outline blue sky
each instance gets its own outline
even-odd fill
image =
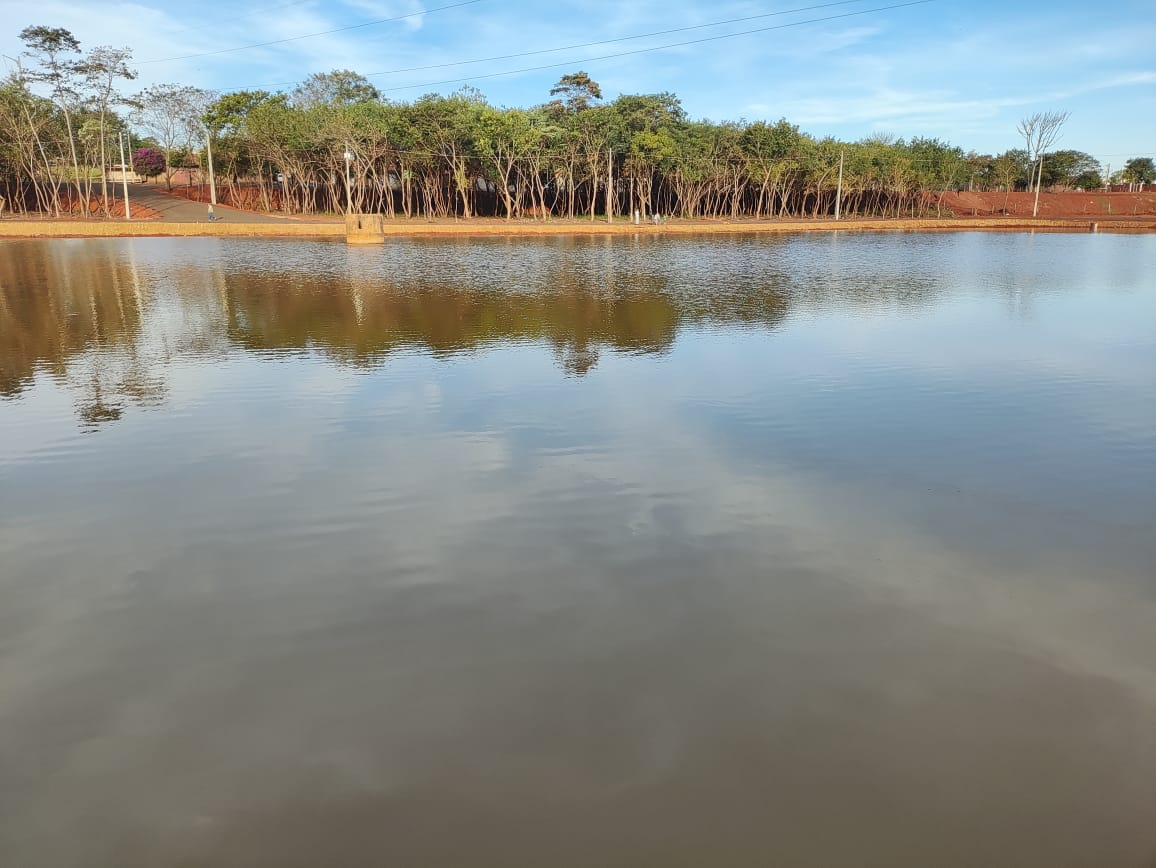
[[[903,0],[852,0],[834,5],[820,0],[623,0],[556,0],[550,4],[511,0],[477,0],[449,9],[460,0],[204,0],[194,3],[100,0],[0,0],[0,53],[15,56],[22,49],[16,34],[29,23],[67,27],[88,47],[105,44],[132,48],[142,84],[171,81],[220,90],[250,88],[287,89],[310,73],[346,67],[370,76],[390,99],[408,99],[473,83],[496,105],[532,105],[546,100],[550,86],[564,73],[582,68],[601,84],[605,95],[669,90],[679,95],[692,118],[789,120],[814,134],[856,139],[879,132],[940,137],[965,148],[992,153],[1022,144],[1015,129],[1021,116],[1055,108],[1073,113],[1058,146],[1081,149],[1118,168],[1126,157],[1156,154],[1156,9],[1150,0],[1118,0],[1109,7],[1071,0],[1012,2],[941,0],[878,11]],[[610,40],[778,12],[785,14],[637,39],[462,65],[411,69]],[[778,29],[619,57],[606,55],[769,27]],[[428,14],[382,23],[370,22],[424,11]],[[279,40],[278,44],[224,51]],[[547,69],[501,74],[544,65]]]

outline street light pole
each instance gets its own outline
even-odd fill
[[[125,158],[124,141],[124,130],[118,132],[118,140],[120,152],[125,209],[125,217],[126,221],[131,219],[131,210],[128,193],[127,166]]]
[[[217,201],[215,183],[215,178],[211,148],[211,129],[206,132],[206,150],[210,188],[209,219],[215,219],[215,208]]]

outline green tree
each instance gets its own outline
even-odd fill
[[[1141,185],[1153,183],[1156,179],[1156,167],[1152,157],[1136,157],[1126,161],[1124,169],[1124,177],[1131,183]]]
[[[507,221],[513,216],[520,205],[522,189],[527,178],[524,170],[526,162],[532,150],[539,146],[539,136],[530,113],[524,110],[499,110],[487,105],[481,109],[475,143],[477,153],[494,172],[492,179],[505,208]]]
[[[253,106],[246,116],[245,129],[249,144],[256,158],[269,166],[270,175],[278,169],[282,177],[280,187],[280,209],[290,212],[315,210],[318,185],[315,171],[323,144],[319,136],[318,117],[316,113],[290,106],[284,98],[273,98]]]
[[[270,101],[285,101],[284,95],[275,96],[264,90],[230,92],[220,96],[208,104],[202,116],[202,122],[212,139],[214,163],[232,204],[244,207],[255,207],[259,205],[254,197],[259,197],[261,206],[270,209],[270,192],[267,183],[267,174],[254,152],[246,124],[250,112],[255,108]],[[240,182],[243,175],[256,180],[256,189],[251,183],[243,187]]]
[[[557,110],[565,110],[572,114],[588,109],[595,103],[602,99],[601,86],[582,70],[574,73],[563,75],[559,81],[549,92],[551,96],[561,97],[551,102],[549,106]]]
[[[660,176],[669,172],[673,167],[678,151],[675,135],[676,128],[687,119],[680,102],[675,95],[666,92],[657,94],[622,95],[611,106],[611,123],[608,130],[610,150],[618,153],[623,169],[630,181],[636,195],[639,208],[643,215],[652,212],[655,187],[661,180]]]
[[[60,216],[60,188],[63,180],[62,167],[67,164],[65,141],[66,135],[62,114],[51,100],[35,95],[30,91],[22,69],[18,66],[17,71],[0,83],[0,179],[8,185],[9,203],[14,210],[23,210],[25,206],[24,196],[14,194],[29,184],[37,210]]]
[[[420,132],[422,145],[448,170],[454,196],[460,203],[462,216],[469,218],[473,211],[471,199],[471,163],[475,154],[475,141],[480,121],[487,103],[479,92],[471,88],[463,88],[448,97],[432,94],[421,97],[414,106],[414,120]]]
[[[1040,180],[1046,188],[1057,186],[1071,188],[1094,189],[1102,186],[1101,166],[1091,155],[1075,150],[1062,150],[1044,155],[1045,169]]]
[[[300,108],[309,108],[321,105],[343,106],[380,100],[381,94],[365,77],[350,70],[342,69],[329,72],[313,74],[294,89],[291,99],[292,104]]]
[[[779,207],[786,208],[786,189],[795,164],[791,156],[798,151],[800,136],[798,127],[790,124],[784,118],[772,125],[762,122],[756,122],[747,126],[743,132],[741,145],[748,164],[748,173],[759,188],[754,214],[758,220],[766,208],[769,215],[775,214],[777,198]]]
[[[252,109],[274,98],[268,91],[256,90],[254,91],[240,91],[222,95],[208,104],[203,114],[203,122],[217,134],[226,136],[243,134],[245,120]]]

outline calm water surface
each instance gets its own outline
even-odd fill
[[[158,239],[0,243],[0,865],[20,868],[370,866],[689,866],[1151,867],[1156,859],[1156,236],[1002,234],[400,241],[373,250],[328,243]]]

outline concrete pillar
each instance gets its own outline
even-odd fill
[[[348,214],[346,218],[346,240],[348,244],[373,244],[385,242],[383,215],[379,214]]]

